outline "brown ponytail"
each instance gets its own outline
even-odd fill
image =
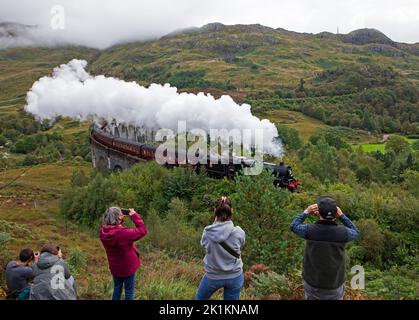
[[[232,206],[230,201],[227,197],[223,196],[219,201],[215,209],[215,214],[217,218],[217,221],[221,222],[225,222],[226,221],[231,220],[232,214]]]

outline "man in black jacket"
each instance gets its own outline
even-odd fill
[[[303,272],[305,296],[306,300],[342,300],[344,295],[344,284],[346,277],[345,248],[347,242],[355,240],[359,236],[360,232],[347,216],[343,214],[341,210],[337,205],[336,200],[331,197],[325,196],[319,198],[316,204],[310,206],[302,213],[295,218],[290,226],[292,231],[301,237],[307,240],[303,264]],[[309,215],[314,215],[320,218],[315,224],[302,224]],[[337,218],[341,221],[343,225],[339,225],[335,222]]]

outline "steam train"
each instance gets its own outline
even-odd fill
[[[190,168],[199,173],[203,167],[210,178],[224,178],[233,179],[236,175],[240,173],[243,168],[250,168],[255,164],[255,160],[245,159],[247,158],[234,156],[225,161],[221,161],[227,159],[218,159],[215,162],[213,156],[209,155],[207,161],[203,164],[199,163],[194,165],[184,161],[180,162],[179,159],[186,159],[187,155],[178,150],[173,150],[173,153],[168,152],[166,155],[168,160],[165,164],[166,167],[179,167]],[[92,126],[90,134],[90,140],[100,144],[108,148],[130,156],[138,161],[155,161],[157,146],[150,144],[137,142],[137,141],[116,137],[96,126]],[[278,166],[272,163],[263,162],[263,169],[270,169],[275,177],[274,185],[278,187],[285,188],[292,192],[300,192],[301,183],[291,176],[283,176],[279,175]],[[171,154],[175,155],[174,159],[170,158]]]

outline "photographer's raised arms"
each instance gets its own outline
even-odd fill
[[[337,205],[336,200],[331,197],[325,196],[319,198],[316,204],[311,205],[302,213],[296,216],[290,227],[292,231],[307,241],[306,246],[303,265],[303,272],[305,299],[310,300],[343,300],[346,275],[345,247],[347,242],[354,240],[358,237],[360,233],[358,229]],[[302,224],[311,215],[320,218],[315,224]],[[344,225],[339,225],[335,222],[338,218]]]
[[[355,240],[360,234],[358,229],[337,205],[336,200],[328,196],[318,198],[317,203],[309,206],[304,212],[297,215],[291,223],[291,230],[307,241],[303,263],[303,272],[305,300],[342,300],[344,295],[344,284],[346,277],[345,246],[347,242]],[[241,291],[244,284],[243,265],[241,255],[246,236],[244,231],[232,222],[233,208],[230,200],[223,195],[214,208],[214,222],[205,228],[202,235],[201,244],[205,251],[204,264],[205,273],[198,287],[195,300],[209,300],[218,289],[223,289],[224,300],[239,300]],[[56,245],[46,244],[38,254],[28,248],[21,251],[18,260],[9,262],[6,271],[9,299],[58,300],[72,300],[77,299],[75,280],[71,275],[60,248]],[[142,263],[135,242],[147,235],[147,228],[141,216],[132,209],[121,209],[117,207],[111,207],[104,213],[102,226],[99,231],[99,236],[106,252],[114,285],[112,300],[121,300],[123,288],[125,292],[125,300],[135,300],[136,272]],[[318,221],[313,224],[303,224],[310,215],[318,217]],[[123,225],[126,217],[130,218],[136,227],[130,228]],[[336,224],[337,219],[344,225]]]

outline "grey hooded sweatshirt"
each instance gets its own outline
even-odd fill
[[[76,300],[77,296],[74,278],[70,274],[67,263],[61,258],[48,252],[44,252],[39,257],[38,261],[34,267],[34,271],[35,275],[30,294],[30,300]]]
[[[228,221],[224,222],[216,222],[213,224],[208,226],[204,229],[201,241],[201,244],[207,252],[203,260],[207,277],[214,280],[227,279],[232,279],[239,276],[243,271],[243,264],[241,258],[237,259],[224,249],[219,243],[224,241],[226,243],[235,251],[240,254],[245,241],[245,232],[239,227],[234,225],[232,221]]]

